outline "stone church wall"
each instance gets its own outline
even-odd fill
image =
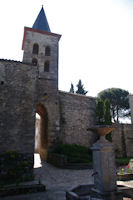
[[[8,150],[15,150],[23,152],[32,153],[35,151],[33,146],[34,142],[34,109],[33,111],[35,100],[35,70],[32,66],[24,64],[19,62],[9,61],[0,61],[0,152]]]
[[[76,144],[81,145],[89,146],[90,147],[95,140],[95,137],[93,133],[87,130],[88,127],[94,125],[95,123],[95,114],[96,104],[95,99],[96,98],[79,95],[77,95],[70,93],[60,91],[59,93],[60,111],[60,122],[61,126],[60,135],[60,139],[62,143]]]

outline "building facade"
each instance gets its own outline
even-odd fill
[[[35,138],[39,138],[36,145],[38,147],[38,151],[43,159],[47,160],[47,152],[52,151],[55,146],[60,143],[68,143],[72,144],[75,143],[81,145],[91,146],[95,139],[95,137],[92,132],[87,131],[87,127],[95,124],[95,109],[96,107],[95,98],[63,92],[58,90],[58,61],[59,41],[62,36],[51,32],[43,7],[42,8],[32,28],[26,27],[24,29],[24,34],[22,48],[24,52],[22,62],[7,60],[0,60],[0,152],[4,152],[10,150],[14,150],[22,153],[29,156],[33,160],[35,142]],[[35,136],[35,123],[39,126],[38,132],[39,136]],[[40,115],[38,122],[36,123],[36,114]]]

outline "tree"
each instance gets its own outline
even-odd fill
[[[71,87],[69,92],[72,93],[74,93],[74,87],[72,83],[71,82]]]
[[[98,94],[98,98],[104,101],[107,98],[109,100],[111,109],[111,116],[114,122],[119,122],[119,118],[122,118],[126,116],[129,116],[130,111],[129,106],[129,92],[125,90],[118,88],[108,88],[110,89],[106,89],[102,91]]]
[[[109,125],[112,123],[111,120],[110,107],[110,103],[107,98],[106,100],[105,98],[104,102],[100,99],[98,99],[96,105],[96,118],[97,124],[102,125]]]
[[[101,99],[97,99],[96,110],[96,116],[97,124],[100,125],[110,125],[112,124],[111,120],[110,107],[110,103],[107,98],[106,100],[105,98],[104,103]],[[110,132],[107,136],[106,134],[106,139],[110,141],[112,141],[112,135]]]
[[[88,91],[85,91],[84,87],[81,80],[80,79],[77,85],[77,89],[76,93],[79,94],[86,95]]]
[[[102,100],[98,99],[96,105],[96,118],[97,124],[101,125],[104,124],[104,104]]]
[[[111,119],[110,107],[110,103],[108,99],[105,99],[104,102],[104,124],[107,125],[111,125],[112,124]]]
[[[105,99],[104,102],[104,124],[107,125],[111,125],[112,124],[111,119],[110,107],[110,103],[108,99]],[[112,141],[112,134],[110,131],[110,133],[106,135],[106,139],[110,141],[111,143]]]

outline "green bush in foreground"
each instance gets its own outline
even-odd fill
[[[123,166],[128,165],[129,161],[130,161],[131,157],[127,158],[116,158],[116,165],[119,166]]]
[[[33,160],[31,155],[20,153],[16,151],[10,150],[6,152],[2,154],[1,153],[0,166],[0,185],[3,184],[10,184],[14,183],[18,184],[18,183],[26,181],[30,181],[33,180]]]
[[[56,148],[55,153],[61,154],[67,156],[68,162],[71,163],[88,163],[92,162],[92,154],[91,150],[84,146],[82,146],[74,144],[61,144]]]

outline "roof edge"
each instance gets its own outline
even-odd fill
[[[58,92],[64,94],[71,95],[76,97],[77,96],[78,97],[91,99],[96,100],[97,98],[98,97],[88,96],[87,96],[75,93],[65,92],[67,91],[58,90]]]
[[[58,41],[59,41],[62,35],[50,32],[48,32],[37,30],[32,28],[26,27],[24,27],[24,36],[22,46],[22,50],[24,50],[24,44],[26,36],[26,31],[36,32],[39,33],[47,35],[52,35],[50,36],[58,37]]]

